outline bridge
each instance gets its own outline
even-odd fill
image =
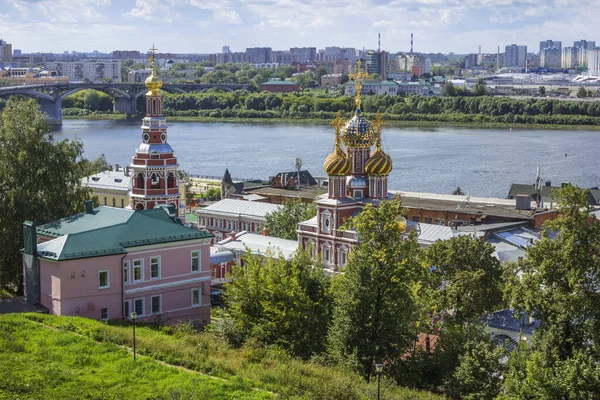
[[[138,83],[68,83],[26,84],[19,86],[8,86],[0,87],[0,96],[23,95],[36,99],[42,111],[46,114],[49,125],[62,125],[62,103],[64,98],[82,90],[92,89],[103,92],[111,96],[114,101],[114,112],[134,115],[137,111],[137,100],[148,91],[143,82]],[[164,83],[161,89],[172,93],[202,92],[214,88],[225,91],[248,90],[249,84],[198,84],[194,83],[182,84],[172,84]]]

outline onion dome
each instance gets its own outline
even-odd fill
[[[340,113],[338,112],[335,120],[330,125],[336,128],[336,131],[335,147],[333,152],[328,155],[324,163],[324,168],[328,176],[343,176],[348,174],[352,168],[349,160],[346,155],[342,150],[340,144],[340,135],[343,122],[340,117]]]
[[[152,64],[152,72],[150,76],[145,80],[145,84],[148,89],[147,96],[156,96],[160,95],[160,90],[163,84],[162,80],[158,77],[155,66],[155,62],[154,58],[155,58],[154,50],[156,50],[153,45],[152,51],[152,55],[150,57]]]
[[[392,161],[391,157],[382,150],[379,144],[374,152],[365,163],[365,172],[369,175],[389,175],[392,170]]]
[[[375,138],[375,131],[370,121],[365,118],[360,109],[357,109],[355,114],[352,119],[347,122],[342,131],[342,140],[347,147],[354,148],[365,148],[370,147],[374,144]]]
[[[345,176],[350,172],[351,168],[351,164],[346,155],[338,145],[333,152],[328,155],[324,163],[324,168],[327,175],[332,176]]]

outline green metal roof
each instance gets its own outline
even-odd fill
[[[186,217],[186,221],[190,223],[196,223],[198,222],[198,218],[196,214],[192,213],[188,214],[186,214],[185,219]]]
[[[91,214],[73,216],[38,228],[38,232],[46,235],[50,233],[58,238],[38,245],[38,253],[40,257],[56,260],[64,260],[93,257],[126,253],[126,248],[145,245],[199,239],[212,238],[212,234],[186,227],[176,222],[161,208],[140,211],[122,210],[129,213],[127,219],[122,218],[124,214],[113,213],[111,207],[99,207]],[[95,220],[108,220],[103,222]],[[75,225],[66,225],[70,223]]]

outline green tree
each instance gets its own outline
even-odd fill
[[[405,223],[397,220],[400,210],[400,200],[396,198],[391,201],[382,201],[378,209],[368,204],[360,214],[349,222],[348,228],[355,229],[361,240],[349,255],[348,264],[334,282],[334,313],[333,320],[328,336],[328,354],[333,363],[355,369],[367,378],[373,374],[374,364],[382,362],[392,363],[397,361],[412,344],[417,329],[414,322],[418,319],[418,309],[415,295],[423,270],[420,260],[420,248],[414,237],[404,241]]]
[[[487,88],[485,80],[483,78],[479,78],[478,83],[474,85],[474,89],[473,92],[475,96],[485,96],[487,93]]]
[[[539,95],[541,96],[545,96],[546,94],[546,90],[545,86],[540,86],[539,89]]]
[[[502,389],[502,377],[505,370],[505,365],[503,359],[508,355],[505,349],[489,339],[489,334],[483,329],[480,335],[474,339],[467,341],[464,352],[458,358],[458,364],[450,380],[450,388],[449,392],[456,397],[467,400],[492,400],[496,398]]]
[[[536,245],[529,249],[524,260],[508,271],[507,296],[514,306],[539,319],[541,324],[534,339],[532,349],[525,360],[513,364],[507,379],[507,387],[509,394],[526,398],[519,388],[526,387],[539,398],[595,398],[600,382],[600,299],[598,289],[600,285],[600,223],[590,215],[591,208],[588,201],[589,192],[570,185],[565,185],[558,191],[559,207],[559,218],[546,223],[542,238]],[[550,233],[555,233],[556,237],[551,240]]]
[[[89,198],[89,191],[80,185],[84,172],[81,160],[84,147],[80,141],[54,140],[44,117],[34,100],[22,101],[9,100],[0,117],[0,207],[4,210],[0,217],[0,241],[3,245],[0,254],[0,284],[19,283],[21,272],[21,256],[19,252],[23,242],[22,233],[22,223],[26,220],[34,220],[38,225],[74,214],[82,209],[85,200]]]
[[[96,159],[91,161],[86,159],[82,159],[80,163],[81,168],[82,172],[81,172],[84,177],[87,177],[103,171],[107,171],[110,167],[106,159],[104,154],[102,154]]]
[[[457,186],[455,190],[452,193],[452,195],[464,195],[464,193],[460,187],[461,186]]]
[[[495,250],[493,246],[485,242],[483,238],[472,238],[471,236],[463,235],[443,241],[437,241],[427,249],[427,265],[431,266],[431,271],[427,281],[427,286],[431,293],[432,307],[436,313],[447,311],[451,313],[458,323],[475,319],[487,311],[493,311],[502,299],[502,271],[499,261],[493,254]]]
[[[285,202],[281,208],[265,216],[268,229],[270,235],[284,239],[297,240],[297,235],[296,231],[298,223],[312,218],[318,213],[314,203],[306,203],[299,200]]]
[[[584,87],[580,87],[577,93],[577,97],[580,98],[586,98],[587,96],[587,92],[585,88]]]
[[[324,352],[326,335],[331,316],[330,278],[325,275],[322,268],[314,265],[309,255],[304,252],[299,252],[289,262],[273,253],[265,259],[260,255],[248,254],[243,266],[235,266],[231,275],[231,283],[227,284],[224,297],[228,316],[246,337],[255,337],[265,344],[276,344],[288,350],[297,357],[308,358]]]
[[[453,86],[452,82],[447,82],[444,86],[442,90],[442,92],[443,96],[454,97],[456,94],[454,84]]]

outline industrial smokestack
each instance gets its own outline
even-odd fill
[[[380,33],[378,33],[378,52],[380,52]]]
[[[413,50],[413,33],[411,33],[411,47],[410,52],[412,56]]]
[[[501,69],[499,68],[500,54],[500,46],[498,46],[497,55],[497,69]]]

